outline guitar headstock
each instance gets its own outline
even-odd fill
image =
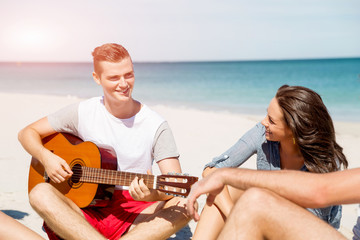
[[[198,181],[198,177],[190,176],[186,174],[173,174],[169,173],[169,174],[157,176],[157,181],[156,179],[157,185],[157,190],[164,192],[171,195],[178,196],[187,197],[193,184]]]

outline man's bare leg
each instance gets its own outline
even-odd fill
[[[30,193],[29,198],[31,205],[38,214],[44,219],[46,223],[56,234],[65,239],[107,239],[103,236],[87,222],[82,213],[75,203],[61,194],[61,193],[48,183],[42,183],[35,186]]]
[[[145,239],[150,240],[157,240],[166,239],[184,227],[192,219],[187,215],[185,207],[186,199],[182,198],[175,197],[165,202],[164,201],[155,203],[143,211],[136,219],[133,224],[128,233],[121,237],[121,240],[125,240],[129,239],[134,240],[141,240]]]
[[[222,240],[235,239],[249,239],[253,240],[260,239],[293,239],[291,240],[310,239],[343,240],[347,239],[331,226],[311,213],[307,210],[274,193],[267,190],[254,188],[247,190],[237,202],[230,214],[226,222],[225,226],[220,234],[218,239]]]

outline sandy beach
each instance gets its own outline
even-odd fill
[[[19,94],[0,93],[1,123],[0,127],[2,135],[0,142],[0,167],[1,171],[0,192],[0,210],[17,219],[22,223],[46,238],[46,234],[41,230],[42,220],[32,209],[28,202],[27,189],[28,172],[30,161],[30,156],[22,147],[17,139],[17,134],[20,129],[34,121],[62,107],[81,100],[74,97],[65,97]],[[240,136],[262,119],[263,116],[250,116],[221,112],[204,111],[180,107],[175,108],[164,105],[149,106],[167,119],[173,131],[177,145],[181,155],[180,159],[183,172],[200,177],[204,164],[211,160],[214,156],[219,155],[237,141]],[[360,139],[360,123],[335,122],[338,143],[342,146],[350,164],[350,168],[360,167],[360,154],[358,150]],[[350,240],[352,234],[351,230],[357,218],[357,204],[344,205],[341,230]],[[175,235],[170,239],[189,239],[196,226],[195,222],[191,221],[188,228],[176,236]],[[251,157],[242,167],[255,168],[255,158]],[[199,199],[200,209],[204,206],[204,197]],[[156,166],[152,169],[155,174],[159,172]]]

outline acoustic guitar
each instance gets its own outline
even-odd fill
[[[81,139],[70,134],[62,133],[56,133],[43,139],[42,140],[45,147],[65,160],[73,171],[73,175],[67,180],[61,183],[54,183],[48,176],[41,162],[35,158],[32,158],[30,167],[28,185],[28,193],[39,183],[48,182],[63,194],[72,200],[81,208],[92,206],[102,207],[107,205],[112,196],[114,185],[129,186],[136,175],[139,179],[143,178],[146,186],[150,189],[155,189],[172,195],[186,197],[190,191],[191,185],[195,183],[198,179],[197,177],[182,175],[154,175],[117,171],[117,160],[115,151],[111,147],[103,145],[97,145],[88,141],[82,141]]]

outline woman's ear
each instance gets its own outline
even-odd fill
[[[101,85],[100,77],[95,73],[97,72],[93,72],[92,75],[95,82],[99,85]]]

